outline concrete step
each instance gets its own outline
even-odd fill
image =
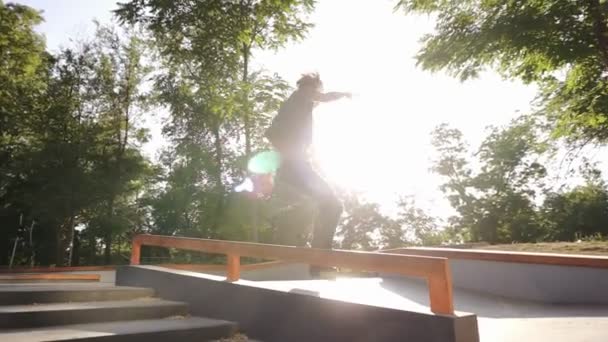
[[[133,300],[89,302],[63,303],[24,305],[0,306],[0,329],[28,328],[70,324],[78,324],[100,322],[121,321],[164,318],[169,316],[184,315],[188,314],[188,306],[184,303],[151,298]]]
[[[0,305],[16,305],[42,303],[78,302],[97,301],[126,300],[152,296],[154,293],[153,289],[133,287],[120,287],[104,284],[0,284]]]
[[[99,282],[101,278],[99,274],[66,274],[50,273],[48,274],[14,274],[4,275],[0,274],[0,283],[47,283],[70,282]]]
[[[44,328],[0,331],[0,341],[21,342],[66,341],[123,342],[198,342],[217,340],[232,335],[236,330],[236,325],[231,322],[195,317],[177,318],[104,323],[83,324]]]

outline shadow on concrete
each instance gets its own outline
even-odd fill
[[[572,317],[608,317],[608,306],[578,305],[557,305],[509,299],[460,289],[454,289],[454,304],[457,311],[476,313],[479,317],[498,318],[543,318]],[[381,287],[393,293],[422,305],[429,306],[429,300],[428,289],[424,281],[399,277],[384,277],[380,283]]]
[[[292,293],[299,294],[317,297],[320,297],[320,292],[297,288],[294,288],[287,292]]]

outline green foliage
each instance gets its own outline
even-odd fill
[[[137,210],[137,193],[141,191],[152,171],[138,148],[145,135],[135,122],[143,107],[140,103],[141,91],[140,86],[147,71],[141,62],[142,47],[135,35],[128,35],[124,40],[111,28],[99,26],[94,41],[82,42],[77,48],[64,50],[51,58],[44,52],[44,45],[30,46],[30,57],[22,59],[36,65],[37,74],[28,74],[33,67],[24,68],[22,86],[12,88],[21,98],[19,102],[3,95],[6,111],[15,117],[13,121],[9,115],[10,129],[4,130],[2,137],[6,144],[1,144],[2,163],[1,214],[2,225],[8,227],[4,241],[8,242],[16,236],[19,217],[25,218],[25,222],[34,222],[33,238],[37,254],[28,256],[29,261],[44,264],[78,263],[81,254],[71,248],[72,244],[96,252],[99,246],[99,239],[103,239],[106,250],[106,263],[110,262],[113,238],[131,228],[136,229],[142,221]],[[17,36],[34,37],[33,26],[41,18],[31,15],[32,21],[14,27],[27,31]],[[20,13],[37,13],[18,6]],[[21,40],[12,40],[10,44],[20,47]],[[81,235],[75,233],[76,227],[84,230]],[[1,263],[5,263],[7,254],[3,252]],[[10,55],[1,61],[10,61]],[[85,238],[85,243],[76,239]],[[7,7],[1,7],[2,14]]]
[[[438,127],[433,133],[434,143],[440,153],[432,170],[445,178],[441,188],[458,214],[450,219],[449,231],[454,239],[464,241],[484,241],[492,243],[531,242],[544,241],[570,241],[586,236],[605,235],[608,216],[608,193],[600,172],[592,165],[584,165],[585,184],[569,190],[554,191],[544,186],[546,171],[541,161],[546,155],[547,145],[539,138],[542,134],[534,120],[524,117],[515,121],[508,127],[501,129],[493,128],[474,156],[470,155],[459,131],[444,125]]]
[[[417,207],[414,197],[404,197],[399,200],[398,205],[399,209],[396,222],[399,228],[401,235],[397,241],[400,244],[395,244],[395,240],[389,240],[388,246],[398,247],[398,246],[408,242],[415,244],[428,245],[439,245],[448,240],[444,230],[440,227],[438,219],[428,214],[423,210]]]
[[[492,68],[508,78],[515,78],[540,86],[539,111],[552,129],[553,137],[565,137],[570,143],[585,144],[592,142],[604,143],[608,137],[608,91],[606,75],[608,68],[608,2],[597,0],[580,2],[551,0],[529,1],[486,1],[400,0],[396,7],[410,13],[436,14],[436,31],[424,37],[422,47],[417,56],[418,63],[424,70],[435,71],[444,70],[463,81],[477,76],[486,68]],[[504,130],[492,130],[472,160],[462,141],[460,132],[442,126],[434,132],[434,140],[440,156],[432,170],[446,178],[442,189],[459,215],[451,220],[453,227],[462,232],[464,239],[485,240],[492,242],[533,241],[540,239],[572,239],[578,234],[591,234],[603,231],[594,221],[601,221],[605,205],[602,196],[604,186],[593,182],[568,192],[548,192],[543,205],[539,208],[534,204],[545,190],[543,179],[546,171],[537,158],[547,148],[547,144],[534,142],[537,134],[530,124],[521,123]]]
[[[547,226],[549,240],[568,241],[577,240],[581,238],[597,236],[601,237],[608,234],[608,189],[598,170],[594,168],[588,168],[585,175],[586,184],[578,186],[568,191],[548,194],[542,208],[542,215]]]
[[[126,263],[131,234],[143,232],[220,239],[247,240],[305,246],[309,240],[316,206],[278,183],[270,201],[231,191],[246,175],[251,155],[270,149],[262,133],[292,88],[276,74],[249,68],[256,51],[281,48],[289,41],[302,40],[312,26],[305,18],[316,2],[312,0],[284,1],[258,0],[202,1],[133,0],[119,5],[116,15],[124,24],[123,29],[98,25],[95,37],[52,55],[45,50],[44,39],[33,30],[42,20],[40,13],[26,6],[0,3],[0,226],[0,264],[7,264],[13,237],[27,235],[26,227],[33,227],[34,245],[20,245],[16,262],[41,264]],[[586,183],[568,190],[552,191],[545,186],[546,169],[543,163],[551,151],[545,128],[547,122],[555,135],[582,142],[607,140],[606,69],[608,65],[605,18],[607,2],[589,1],[583,5],[561,1],[475,1],[403,0],[397,6],[408,11],[438,14],[437,32],[426,37],[417,61],[428,71],[446,70],[464,80],[478,75],[486,66],[494,67],[506,76],[540,84],[543,116],[523,117],[504,127],[492,127],[482,144],[472,153],[461,132],[442,124],[431,134],[438,156],[431,170],[444,178],[441,189],[457,214],[444,223],[418,207],[414,198],[401,198],[394,216],[385,215],[377,203],[367,202],[356,194],[341,193],[345,211],[337,233],[337,248],[370,250],[408,245],[438,245],[449,241],[530,242],[542,240],[567,240],[608,235],[608,190],[595,166],[585,168]],[[169,116],[162,129],[170,144],[162,153],[159,165],[152,165],[141,153],[149,132],[139,124],[155,108],[167,109]],[[142,252],[149,261],[222,262],[219,257],[149,248]]]
[[[340,249],[349,249],[375,250],[380,247],[380,241],[377,237],[382,230],[388,230],[394,227],[395,223],[389,218],[381,214],[377,204],[364,202],[356,196],[351,195],[343,196],[344,200],[344,209],[345,215],[343,215],[337,234],[341,237]]]
[[[399,0],[397,7],[407,12],[437,14],[437,22],[435,32],[425,37],[422,48],[417,56],[418,62],[424,69],[432,71],[445,70],[462,80],[477,76],[485,67],[492,67],[506,76],[538,84],[541,90],[542,112],[555,124],[554,135],[585,143],[589,141],[605,142],[608,137],[607,112],[608,91],[606,75],[608,68],[608,3],[600,0],[592,0],[583,2],[552,0],[528,1],[493,1],[477,0],[455,1],[431,0]]]
[[[29,121],[31,111],[40,105],[39,98],[45,87],[48,59],[43,38],[33,31],[33,27],[41,22],[42,18],[38,12],[28,7],[14,4],[6,5],[0,1],[0,175],[0,196],[5,194],[7,183],[19,175],[11,171],[16,167],[13,163],[23,152],[31,135],[27,128],[25,123]]]
[[[241,205],[242,212],[237,214],[232,209],[235,200],[243,200],[228,193],[228,189],[243,178],[252,149],[264,149],[266,143],[261,135],[270,117],[274,115],[290,88],[280,77],[259,71],[251,72],[248,68],[254,49],[277,49],[290,40],[302,39],[311,25],[301,18],[313,8],[314,1],[209,1],[187,2],[137,1],[121,4],[115,14],[124,23],[141,25],[149,34],[151,44],[160,57],[161,68],[155,80],[155,97],[158,104],[168,107],[172,118],[163,130],[175,147],[165,153],[164,163],[167,174],[167,187],[154,196],[153,217],[170,219],[163,230],[174,224],[173,231],[197,236],[239,238],[235,232],[244,232],[242,211],[252,215],[247,222],[249,230],[265,230],[264,226],[258,227],[262,203]],[[177,208],[162,204],[169,198],[181,199]],[[226,231],[228,221],[236,226]],[[188,178],[182,179],[179,175],[185,171]]]
[[[154,38],[154,43],[167,65],[179,65],[185,68],[196,84],[210,92],[216,99],[224,90],[237,96],[238,106],[234,107],[243,125],[246,157],[251,156],[256,117],[251,97],[251,89],[255,84],[251,80],[249,66],[254,50],[277,49],[289,41],[302,39],[312,25],[304,20],[302,16],[312,11],[315,1],[311,0],[285,1],[257,0],[180,2],[145,0],[134,0],[120,5],[115,15],[124,23],[143,25]],[[215,115],[222,115],[209,106],[207,112],[211,111]],[[231,110],[227,110],[228,114],[236,114]]]
[[[314,8],[315,0],[282,1],[256,0],[224,1],[207,0],[194,2],[177,1],[134,0],[120,4],[116,14],[125,24],[142,23],[152,32],[160,44],[163,54],[179,57],[186,56],[186,62],[192,58],[188,56],[195,51],[206,51],[214,57],[221,58],[221,60],[207,59],[216,66],[219,62],[230,65],[227,61],[236,61],[241,57],[242,49],[258,48],[263,49],[276,49],[293,39],[303,39],[311,24],[302,19],[302,14],[308,13]],[[205,69],[213,65],[209,64]]]
[[[439,224],[439,220],[418,207],[413,197],[402,197],[397,204],[398,210],[395,216],[390,216],[382,213],[378,204],[364,201],[356,194],[343,193],[341,197],[344,203],[344,214],[340,223],[337,234],[340,241],[339,247],[343,249],[352,249],[375,250],[383,248],[396,248],[411,245],[440,245],[449,239]]]
[[[545,168],[539,161],[540,156],[546,149],[545,143],[539,142],[537,127],[533,119],[525,117],[513,122],[511,126],[501,129],[493,127],[475,155],[477,159],[475,162],[469,161],[468,150],[459,131],[444,125],[438,127],[433,133],[433,144],[440,154],[432,170],[445,178],[445,182],[441,187],[453,207],[460,215],[451,219],[452,228],[461,232],[466,240],[478,241],[483,240],[492,243],[518,241],[523,242],[534,241],[542,236],[536,219],[533,201],[546,172]],[[472,164],[478,164],[478,170],[474,170]]]

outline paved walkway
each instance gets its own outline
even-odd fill
[[[463,312],[477,313],[481,342],[526,342],[530,341],[557,342],[608,342],[608,306],[560,306],[508,300],[492,296],[455,289],[454,296],[456,310]],[[423,282],[401,278],[345,278],[334,280],[266,281],[254,282],[258,286],[322,297],[370,305],[388,307],[412,311],[429,312],[428,290]]]

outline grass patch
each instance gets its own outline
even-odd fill
[[[571,254],[596,255],[608,255],[608,241],[582,241],[580,242],[565,242],[531,243],[510,244],[498,245],[479,245],[473,246],[471,247],[477,249],[492,250],[509,251],[532,252],[550,253]]]

